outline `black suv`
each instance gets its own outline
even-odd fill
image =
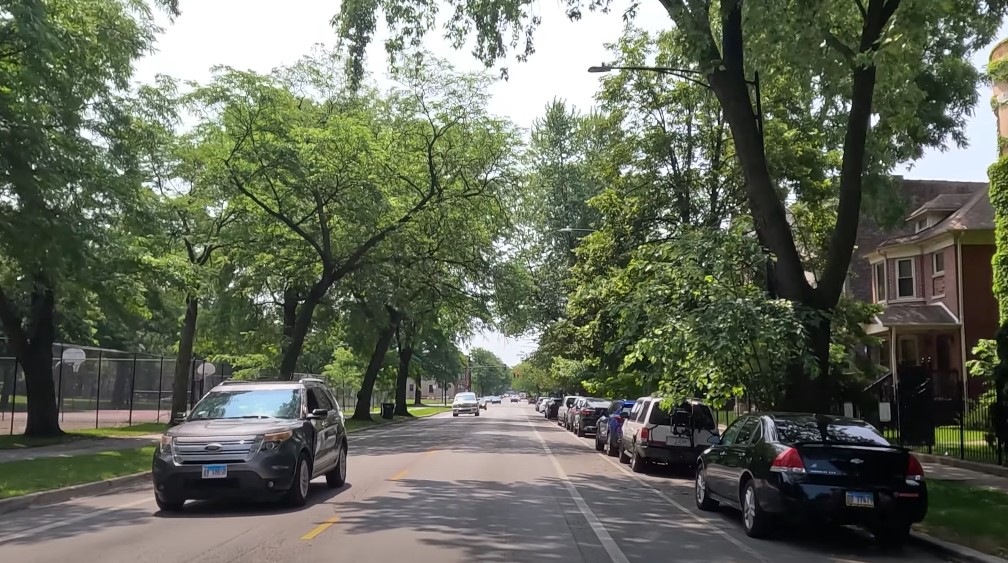
[[[306,503],[310,480],[323,474],[330,488],[342,487],[346,479],[347,441],[343,412],[331,392],[321,379],[307,378],[296,382],[251,382],[227,381],[215,387],[193,407],[190,413],[165,433],[153,457],[153,480],[157,505],[163,511],[178,511],[187,499],[245,498],[254,497],[281,498],[291,505],[302,506]]]

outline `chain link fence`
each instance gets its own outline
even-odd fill
[[[176,358],[137,352],[128,352],[104,348],[58,343],[53,346],[52,370],[61,427],[68,431],[149,423],[166,423],[170,421]],[[5,340],[0,339],[0,433],[21,434],[25,429],[27,402],[24,373]],[[188,367],[187,407],[191,407],[215,386],[232,377],[234,368],[225,362],[215,363],[195,358]],[[356,405],[358,389],[345,386],[333,386],[332,390],[343,409],[352,412]],[[394,390],[391,385],[378,383],[371,398],[371,411],[377,411],[381,403],[394,401]],[[325,378],[317,374],[297,373],[295,378],[312,377]]]

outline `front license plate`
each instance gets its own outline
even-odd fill
[[[864,508],[874,508],[874,497],[873,493],[867,492],[846,492],[846,504],[849,507]]]
[[[227,465],[204,465],[202,468],[202,479],[218,479],[227,477]]]
[[[689,446],[689,440],[687,437],[673,436],[669,436],[666,443],[670,446]]]

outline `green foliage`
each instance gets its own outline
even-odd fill
[[[490,351],[482,348],[475,348],[470,351],[468,367],[471,371],[472,385],[473,390],[481,396],[499,394],[510,388],[512,384],[511,371],[502,360]]]

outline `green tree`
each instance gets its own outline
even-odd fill
[[[965,143],[963,118],[976,101],[980,73],[968,62],[972,51],[991,42],[1008,10],[1006,0],[975,2],[933,2],[925,0],[872,0],[820,3],[801,0],[746,1],[672,0],[661,3],[680,38],[691,72],[703,77],[722,106],[745,182],[746,199],[760,243],[774,254],[773,282],[778,295],[810,311],[803,316],[809,346],[817,360],[813,366],[797,357],[786,370],[788,407],[829,409],[830,313],[839,301],[852,255],[863,201],[893,190],[889,174],[898,164],[919,158],[925,149]],[[489,3],[462,3],[444,25],[445,36],[458,48],[475,34],[474,55],[489,66],[501,60],[514,48],[520,61],[532,55],[538,17],[518,0],[499,0]],[[435,28],[437,10],[432,3],[346,2],[333,20],[351,45],[351,71],[359,72],[366,45],[372,40],[378,13],[383,13],[392,32],[386,46],[395,53]],[[814,287],[807,279],[805,261],[786,213],[785,197],[805,197],[804,188],[815,188],[812,199],[833,202],[837,215]],[[771,139],[787,139],[786,152],[805,156],[806,168],[775,169]],[[566,0],[568,16],[579,19],[583,10],[609,10],[614,3]],[[759,71],[762,90],[762,114],[757,116],[751,81]],[[626,15],[634,17],[637,4],[629,4]]]
[[[499,394],[508,389],[512,382],[511,371],[504,362],[491,351],[481,348],[473,348],[469,354],[469,363],[468,367],[471,371],[472,383],[473,390],[480,396]]]
[[[123,99],[133,68],[133,62],[151,50],[155,30],[147,4],[124,0],[28,0],[0,5],[0,120],[5,124],[0,130],[0,247],[0,324],[25,374],[28,403],[26,435],[51,436],[60,434],[52,369],[52,347],[66,296],[94,294],[89,289],[109,285],[101,261],[119,249],[108,228],[147,203],[138,161],[132,146],[134,118]]]

